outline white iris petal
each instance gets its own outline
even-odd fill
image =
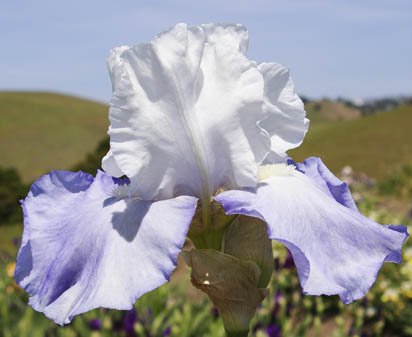
[[[157,36],[152,42],[131,47],[124,46],[113,50],[108,63],[113,86],[110,114],[111,125],[109,130],[111,150],[102,165],[108,173],[117,176],[121,173],[130,178],[133,189],[144,199],[160,199],[183,195],[194,195],[208,202],[220,185],[230,188],[255,187],[257,183],[258,166],[273,148],[273,123],[294,124],[287,130],[296,129],[297,124],[305,124],[303,106],[299,115],[294,109],[289,120],[273,118],[267,123],[267,117],[275,114],[265,107],[268,101],[266,84],[273,85],[277,73],[271,72],[271,76],[266,76],[265,67],[247,59],[245,55],[248,41],[247,29],[239,25],[220,25],[210,24],[192,27],[179,23],[172,29]],[[279,84],[280,88],[290,85],[282,72]],[[291,134],[279,134],[280,139],[290,142]],[[303,138],[304,133],[297,133],[292,136]],[[283,107],[288,107],[290,102],[285,100]],[[294,143],[302,141],[293,139]],[[278,100],[282,100],[283,93]]]
[[[271,138],[271,154],[268,159],[269,162],[281,162],[285,160],[286,156],[286,151],[297,147],[301,144],[309,126],[309,121],[306,117],[303,102],[295,92],[293,82],[289,74],[289,70],[280,64],[272,63],[262,63],[258,66],[264,78],[265,84],[265,91],[263,108],[269,117],[262,122],[262,127],[266,129]]]
[[[112,152],[109,150],[108,152],[102,160],[102,168],[107,172],[111,172],[111,175],[118,178],[124,175],[124,174],[119,167],[116,162]]]

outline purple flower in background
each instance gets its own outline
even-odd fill
[[[12,243],[14,246],[18,246],[20,243],[20,238],[16,237],[13,237],[12,239]]]
[[[97,319],[93,319],[89,321],[89,326],[91,330],[100,330],[102,326],[101,322],[100,320],[96,318]]]
[[[38,179],[22,204],[25,226],[15,274],[16,281],[30,294],[30,305],[59,324],[69,323],[74,316],[99,307],[129,310],[138,298],[168,281],[176,263],[194,217],[206,236],[212,228],[213,202],[222,205],[227,215],[253,217],[267,223],[267,236],[284,244],[291,252],[303,290],[307,295],[338,294],[346,304],[363,296],[372,285],[384,261],[399,262],[401,258],[401,247],[407,235],[405,226],[381,226],[359,213],[346,185],[334,176],[318,158],[310,158],[299,164],[288,163],[287,151],[300,145],[308,129],[303,103],[295,93],[293,83],[286,68],[276,63],[257,63],[246,58],[248,39],[247,29],[239,25],[220,25],[210,24],[192,27],[179,23],[169,31],[159,34],[152,42],[131,47],[123,46],[112,50],[108,61],[113,90],[110,111],[110,148],[96,177],[80,172],[54,171]],[[279,327],[271,326],[267,331],[269,336],[280,336]]]
[[[283,297],[281,292],[280,289],[277,289],[274,296],[274,306],[272,310],[272,314],[274,318],[275,317],[278,315],[280,308],[281,301],[282,297]]]
[[[279,305],[283,296],[282,297],[282,293],[280,289],[277,289],[275,293],[274,300],[275,305]]]
[[[274,324],[272,324],[266,328],[266,333],[268,337],[281,337],[281,331],[278,325]]]
[[[287,250],[287,255],[282,267],[286,269],[291,269],[295,267],[295,266],[294,262],[293,257],[289,250]]]
[[[211,309],[211,313],[212,317],[216,319],[217,318],[219,317],[219,312],[217,308],[216,307],[212,307]]]
[[[172,331],[171,327],[168,327],[163,331],[162,336],[164,337],[168,337],[170,336]]]
[[[125,315],[123,319],[123,330],[128,333],[130,333],[134,332],[134,324],[137,322],[138,318],[137,311],[134,309],[130,310],[125,314]]]

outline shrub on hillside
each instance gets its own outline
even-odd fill
[[[21,222],[21,211],[19,201],[20,199],[24,198],[27,191],[27,187],[23,184],[20,176],[16,169],[12,168],[0,168],[0,225],[8,223],[12,223]]]
[[[379,190],[381,194],[388,195],[394,195],[405,198],[412,198],[412,165],[408,164],[404,164],[399,168],[392,173],[389,177],[383,180],[379,184]]]
[[[74,166],[73,170],[76,171],[81,170],[81,171],[95,175],[98,169],[101,169],[101,159],[105,156],[109,149],[109,139],[108,137],[99,142],[99,143],[94,151],[86,155],[86,158],[75,166]]]

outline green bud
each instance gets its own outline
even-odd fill
[[[237,258],[212,249],[196,249],[188,252],[184,252],[184,257],[188,265],[192,268],[191,273],[191,280],[193,285],[207,294],[218,310],[222,318],[225,329],[229,337],[247,337],[249,330],[249,324],[255,313],[257,307],[262,301],[267,293],[267,289],[262,289],[257,286],[261,275],[260,269],[256,263],[252,261],[242,261]]]
[[[202,217],[203,211],[203,207],[201,203],[199,203],[190,227],[188,235],[197,249],[212,249],[221,250],[222,241],[226,227],[238,216],[234,215],[226,215],[222,206],[213,199],[208,205],[211,212],[210,224],[206,226],[203,222]]]
[[[223,249],[224,253],[231,255],[242,261],[252,261],[256,263],[261,271],[258,283],[258,288],[264,288],[268,286],[273,272],[274,262],[271,240],[267,237],[267,227],[266,223],[259,219],[253,217],[243,216],[238,216],[227,228],[223,242]]]
[[[257,307],[262,301],[267,293],[267,289],[273,270],[273,256],[271,240],[267,238],[267,227],[264,222],[256,218],[236,215],[232,216],[226,216],[221,205],[213,201],[210,205],[212,212],[212,222],[207,226],[203,225],[201,216],[202,212],[201,207],[198,208],[190,230],[189,235],[197,249],[183,253],[187,264],[191,267],[191,277],[193,285],[207,294],[219,311],[228,337],[247,337],[249,330],[249,324],[255,313]]]

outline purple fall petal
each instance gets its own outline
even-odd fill
[[[297,170],[303,173],[312,180],[312,182],[325,192],[335,199],[336,201],[345,206],[352,209],[357,210],[357,207],[347,184],[336,177],[325,165],[320,158],[314,157],[309,157],[301,163],[296,163],[290,159],[288,162],[296,166]]]
[[[349,303],[363,296],[375,281],[378,272],[384,261],[400,262],[401,248],[407,236],[406,228],[402,226],[382,226],[361,215],[357,210],[342,204],[329,192],[311,177],[295,170],[290,175],[272,177],[262,182],[255,191],[226,191],[214,198],[222,204],[227,214],[240,214],[258,217],[268,223],[268,234],[269,238],[282,242],[292,253],[302,287],[305,293],[315,295],[327,294],[325,295],[339,294],[343,302]],[[325,187],[330,181],[330,176],[325,182]],[[318,181],[323,176],[319,174]]]
[[[55,171],[42,177],[34,183],[27,197],[22,204],[24,212],[24,229],[22,245],[18,255],[15,276],[16,281],[31,295],[29,303],[38,311],[42,312],[59,324],[69,323],[74,315],[99,307],[127,310],[131,308],[136,299],[167,281],[176,264],[177,256],[182,247],[197,204],[197,199],[192,197],[183,197],[155,202],[143,201],[135,197],[127,197],[127,182],[113,178],[101,172],[94,178],[89,174],[60,171]]]

